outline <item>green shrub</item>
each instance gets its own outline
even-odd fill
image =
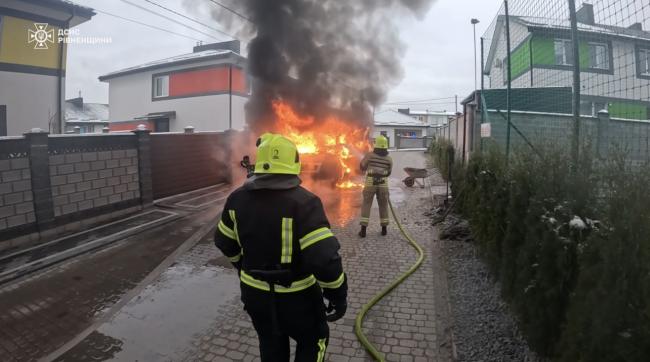
[[[602,169],[603,184],[599,232],[592,234],[579,253],[580,274],[568,314],[566,331],[561,350],[562,361],[647,361],[650,351],[650,196],[647,189],[650,185],[650,167],[630,168],[623,159],[619,157],[608,164]]]
[[[504,298],[510,303],[518,318],[521,329],[533,349],[544,356],[565,361],[643,361],[650,355],[650,194],[650,167],[632,168],[619,157],[617,162],[598,163],[591,159],[589,152],[583,152],[577,165],[572,165],[563,147],[550,146],[535,153],[525,150],[515,150],[507,166],[503,155],[497,148],[474,156],[465,167],[457,166],[452,187],[458,210],[469,220],[480,250],[496,279],[500,281]]]
[[[434,164],[439,170],[442,176],[445,181],[449,181],[449,176],[450,166],[454,163],[455,151],[452,143],[445,139],[437,139],[430,145],[429,150],[433,160]]]

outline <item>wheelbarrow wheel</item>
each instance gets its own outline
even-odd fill
[[[413,187],[415,182],[415,179],[412,177],[408,177],[403,180],[404,184],[408,187]]]

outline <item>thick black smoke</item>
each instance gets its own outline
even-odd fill
[[[249,20],[238,19],[245,25],[244,33],[248,33],[252,38],[248,45],[248,68],[253,80],[253,93],[247,105],[247,122],[252,129],[266,128],[265,123],[273,121],[272,101],[279,100],[288,102],[301,114],[320,116],[336,113],[359,122],[367,123],[371,122],[372,107],[381,104],[389,88],[397,84],[403,75],[400,60],[405,48],[399,39],[396,22],[407,16],[411,19],[423,17],[433,0],[238,0],[226,3]],[[237,16],[221,8],[214,7],[212,16],[218,21],[237,27]]]

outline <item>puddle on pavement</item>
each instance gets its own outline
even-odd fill
[[[88,349],[84,351],[74,348],[60,358],[59,358],[54,361],[58,362],[96,361],[105,361],[114,357],[121,349],[123,342],[117,339],[107,336],[95,331],[90,334],[84,341],[88,347]]]
[[[324,197],[322,199],[329,221],[333,226],[344,227],[355,220],[358,216],[362,203],[361,188],[357,189],[345,190],[336,190],[335,193],[330,193]]]
[[[113,348],[103,356],[97,349],[105,350],[106,345],[99,342],[91,335],[65,354],[59,361],[71,361],[70,356],[74,355],[82,359],[94,355],[93,361],[146,361],[179,360],[195,335],[202,333],[210,326],[218,315],[220,307],[239,295],[239,281],[233,273],[226,272],[223,268],[207,266],[197,267],[185,264],[177,264],[166,270],[161,276],[158,282],[147,287],[107,322],[101,325],[96,332],[108,338],[117,338],[121,343],[119,348]]]
[[[359,219],[362,202],[362,195],[363,187],[351,189],[340,189],[330,190],[332,189],[319,190],[318,194],[323,202],[328,218],[332,226],[343,228]],[[399,203],[405,201],[407,191],[399,178],[389,178],[390,197],[395,207],[399,207]],[[378,215],[376,198],[373,203],[373,210],[370,215]]]

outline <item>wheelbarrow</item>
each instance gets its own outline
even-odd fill
[[[406,167],[404,170],[409,176],[402,180],[404,184],[408,187],[413,187],[416,182],[420,187],[424,188],[424,180],[428,175],[427,169]],[[416,180],[418,179],[422,179],[421,183]]]

